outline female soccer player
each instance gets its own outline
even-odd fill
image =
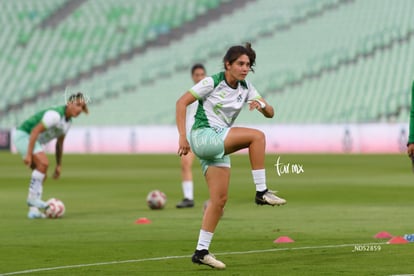
[[[24,164],[33,170],[32,172],[27,201],[29,207],[28,218],[32,219],[37,218],[44,218],[45,214],[38,209],[48,208],[47,203],[42,200],[43,184],[46,178],[47,171],[49,164],[48,159],[42,147],[45,144],[55,138],[57,138],[56,145],[56,167],[53,176],[54,179],[59,178],[61,171],[61,164],[64,138],[70,127],[72,122],[71,118],[76,117],[83,111],[88,113],[85,97],[81,92],[70,96],[66,105],[46,109],[37,113],[22,123],[17,129],[13,138],[17,151],[22,155]]]
[[[231,127],[244,104],[248,102],[250,111],[256,109],[268,118],[272,118],[275,110],[261,97],[252,84],[245,80],[250,70],[253,71],[256,55],[249,42],[244,46],[236,46],[230,47],[223,58],[224,72],[203,79],[177,100],[176,107],[176,121],[179,134],[179,142],[178,155],[186,155],[190,150],[190,144],[192,150],[200,160],[202,168],[209,190],[210,197],[208,206],[204,214],[196,250],[191,261],[198,264],[203,264],[220,269],[225,269],[225,264],[218,260],[208,251],[216,227],[221,217],[223,209],[227,200],[230,176],[230,154],[244,148],[248,148],[253,180],[256,187],[255,203],[262,205],[282,205],[287,202],[267,189],[265,170],[265,135],[259,130],[241,127]],[[195,118],[195,122],[190,133],[188,142],[185,125],[186,107],[198,99],[199,104]]]
[[[408,145],[407,152],[409,157],[411,158],[413,166],[413,173],[414,171],[414,81],[412,85],[411,105],[410,118],[409,133],[408,142],[407,147]]]
[[[182,183],[182,187],[184,198],[181,202],[176,205],[177,208],[189,208],[194,207],[194,193],[192,171],[192,166],[194,159],[194,155],[190,150],[187,155],[181,155],[181,169]],[[191,71],[191,76],[194,83],[195,84],[206,77],[206,73],[205,67],[201,64],[197,63],[192,66]],[[187,133],[189,133],[194,122],[194,117],[199,103],[195,102],[187,107],[186,122],[186,127]]]

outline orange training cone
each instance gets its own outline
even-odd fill
[[[282,236],[273,241],[275,243],[290,243],[294,242],[294,240],[287,236]]]
[[[152,222],[147,218],[143,217],[138,219],[135,221],[135,224],[149,224]]]
[[[397,236],[392,238],[386,243],[389,244],[405,244],[409,242],[407,240],[400,236]]]
[[[383,231],[378,233],[374,236],[374,238],[381,239],[389,239],[393,237],[390,233]]]

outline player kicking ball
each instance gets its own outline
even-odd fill
[[[46,179],[49,162],[47,157],[43,149],[44,145],[53,139],[57,138],[55,155],[56,157],[56,167],[53,176],[54,179],[59,179],[61,172],[61,165],[64,139],[71,125],[73,117],[77,117],[82,111],[88,113],[85,97],[81,92],[70,96],[66,105],[48,108],[37,113],[26,120],[18,127],[14,135],[13,140],[16,148],[23,158],[24,164],[29,167],[32,171],[27,202],[29,207],[28,218],[32,219],[45,218],[45,214],[39,209],[46,209],[48,206],[46,202],[42,200],[43,184]]]
[[[234,46],[229,48],[223,59],[224,71],[210,77],[206,77],[195,85],[176,102],[176,121],[179,134],[179,142],[178,155],[186,155],[191,149],[199,159],[202,166],[202,170],[208,186],[210,196],[209,203],[204,213],[202,224],[196,249],[192,257],[192,263],[207,265],[214,268],[222,269],[226,267],[224,263],[218,260],[208,251],[215,230],[222,215],[222,211],[227,200],[230,180],[230,154],[248,147],[253,180],[256,188],[255,203],[261,205],[285,205],[286,200],[277,196],[267,188],[265,169],[265,135],[260,130],[242,127],[231,127],[244,105],[248,104],[250,110],[256,110],[271,119],[274,115],[274,108],[263,99],[251,83],[244,80],[255,64],[256,55],[249,42],[244,46]],[[198,99],[199,104],[188,140],[186,130],[186,107]]]

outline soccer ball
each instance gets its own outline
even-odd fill
[[[63,216],[65,212],[65,207],[64,203],[60,200],[55,198],[52,198],[48,200],[47,203],[49,207],[46,209],[45,213],[48,218],[59,218]]]
[[[148,207],[151,209],[163,209],[166,203],[167,199],[166,195],[162,192],[158,190],[153,190],[148,194],[146,199]]]

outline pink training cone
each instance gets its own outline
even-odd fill
[[[294,242],[294,240],[287,236],[282,236],[273,241],[275,243],[290,243]]]
[[[374,238],[381,239],[391,239],[393,236],[389,233],[385,231],[384,231],[377,233],[374,237]]]
[[[152,221],[147,218],[143,217],[138,219],[135,221],[135,224],[150,224],[151,222]]]
[[[405,244],[409,242],[407,240],[400,236],[397,236],[392,238],[386,243],[389,244]]]

